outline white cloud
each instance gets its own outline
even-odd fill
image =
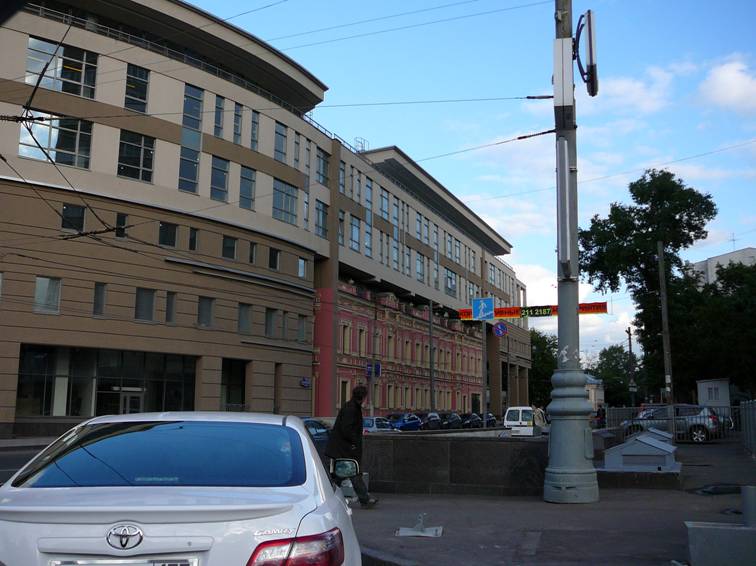
[[[706,78],[699,86],[699,92],[705,101],[735,112],[744,113],[751,113],[756,112],[756,77],[743,61],[736,60],[726,62],[711,69]]]
[[[577,90],[578,110],[581,115],[588,115],[599,114],[608,112],[630,114],[650,114],[658,111],[669,105],[672,83],[675,75],[672,71],[658,67],[649,67],[643,78],[623,77],[611,77],[601,80],[599,88],[599,96],[592,98],[583,93],[583,89]]]

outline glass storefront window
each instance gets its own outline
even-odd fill
[[[84,417],[108,414],[173,410],[194,410],[194,387],[196,358],[191,356],[114,350],[23,345],[19,375],[16,413],[20,416],[79,416]]]

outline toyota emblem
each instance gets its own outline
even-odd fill
[[[143,531],[135,525],[123,524],[112,527],[107,535],[107,542],[112,547],[121,550],[128,550],[136,547],[143,541]]]

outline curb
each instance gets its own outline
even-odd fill
[[[362,546],[361,545],[362,565],[365,566],[420,566],[420,563],[391,555],[391,554]]]

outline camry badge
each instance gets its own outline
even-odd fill
[[[141,529],[134,525],[126,524],[120,524],[111,528],[106,537],[108,544],[112,547],[121,550],[128,550],[136,547],[143,541],[143,533]]]
[[[292,534],[295,530],[288,528],[274,528],[272,529],[258,530],[254,532],[254,536],[260,536],[281,535],[288,535]]]

